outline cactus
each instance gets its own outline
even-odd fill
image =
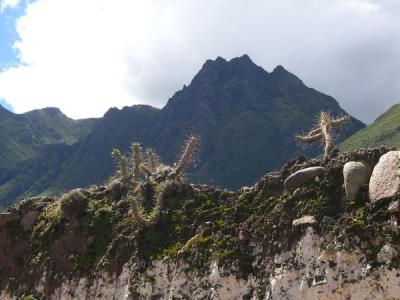
[[[159,164],[159,160],[157,155],[154,149],[150,148],[146,150],[147,162],[148,168],[151,172],[155,172]]]
[[[116,149],[113,149],[111,155],[112,153],[113,158],[117,161],[118,165],[118,170],[121,175],[123,183],[124,182],[128,182],[129,178],[128,165],[126,157],[122,154],[120,150]]]
[[[140,171],[142,171],[146,176],[146,178],[148,178],[152,175],[152,171],[145,165],[143,163],[138,167],[140,167]]]
[[[142,148],[140,143],[131,143],[131,172],[129,172],[126,158],[119,150],[114,149],[112,154],[119,163],[119,168],[125,183],[129,178],[133,177],[133,183],[129,186],[134,189],[132,193],[132,208],[131,212],[134,222],[139,225],[145,227],[151,226],[157,222],[161,214],[161,212],[166,195],[175,181],[181,177],[183,171],[191,161],[197,148],[199,139],[192,134],[185,143],[184,150],[179,160],[174,168],[160,164],[157,155],[153,149],[147,149],[146,153],[147,159],[145,164],[142,159]],[[140,172],[145,173],[147,181],[157,186],[158,192],[155,201],[155,206],[150,216],[146,216],[143,210],[135,197],[141,197]]]
[[[140,179],[140,173],[141,169],[140,167],[142,163],[142,159],[141,154],[142,151],[141,144],[137,142],[131,144],[132,159],[133,165],[133,177],[135,182],[138,182]]]
[[[329,158],[334,148],[333,140],[332,135],[332,129],[340,127],[347,123],[350,119],[349,116],[343,116],[338,118],[334,118],[327,112],[321,111],[319,116],[318,123],[315,129],[311,130],[311,131],[304,135],[296,135],[295,138],[299,141],[306,144],[310,144],[320,140],[322,140],[324,144],[325,148],[324,155],[324,159]]]
[[[171,177],[174,179],[179,178],[185,168],[186,168],[193,158],[194,153],[197,149],[199,141],[199,138],[193,135],[192,135],[186,140],[184,150],[180,158],[175,167]]]
[[[155,207],[149,217],[144,216],[144,214],[139,211],[139,207],[137,202],[134,198],[132,205],[132,216],[135,222],[136,223],[142,226],[147,227],[148,227],[156,223],[159,219],[161,215],[161,212],[165,198],[167,193],[170,189],[173,183],[174,182],[169,180],[161,184],[159,192],[157,194]]]

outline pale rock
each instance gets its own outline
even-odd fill
[[[391,151],[381,156],[378,163],[375,167],[372,173],[369,184],[369,193],[370,201],[373,203],[377,201],[395,196],[399,192],[400,184],[400,178],[399,174],[400,166],[400,151]]]
[[[345,164],[343,168],[344,183],[346,194],[349,199],[354,199],[359,191],[363,185],[368,184],[371,174],[371,169],[366,163],[358,161],[359,162],[351,161]]]
[[[282,264],[288,261],[292,256],[292,252],[284,252],[280,254],[275,254],[274,259],[274,263],[277,264]]]
[[[324,216],[322,222],[326,224],[332,224],[336,223],[336,220],[328,216]]]
[[[377,256],[377,261],[381,263],[385,263],[388,262],[398,255],[399,253],[393,246],[389,244],[385,244],[380,251]]]
[[[318,261],[323,262],[334,261],[336,256],[334,246],[335,245],[329,244],[326,248],[321,254],[318,258]]]
[[[290,192],[316,177],[320,176],[323,174],[324,168],[322,167],[310,167],[298,171],[292,174],[285,180],[284,185],[286,191]]]
[[[317,223],[317,221],[314,216],[304,216],[298,219],[293,220],[292,225],[292,226],[297,227],[295,226],[306,225],[312,225]]]
[[[388,208],[388,212],[393,213],[399,213],[400,211],[400,203],[397,199],[396,201],[391,202]]]

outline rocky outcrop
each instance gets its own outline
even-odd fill
[[[5,212],[7,213],[0,213],[0,227],[2,227],[7,224],[7,223],[18,219],[18,215],[14,214],[15,213],[11,213]]]
[[[28,231],[31,230],[39,215],[39,211],[35,211],[31,210],[33,211],[29,211],[22,217],[21,222],[22,227],[23,225],[24,231]]]
[[[396,195],[399,191],[400,187],[400,151],[391,151],[381,156],[378,163],[373,170],[369,185],[369,193],[370,201],[374,203],[380,200],[392,197]]]
[[[298,171],[294,173],[287,178],[284,183],[285,190],[289,192],[294,190],[310,180],[323,174],[324,168],[322,167],[310,167]]]
[[[399,293],[400,257],[399,214],[394,211],[388,200],[374,206],[367,202],[367,193],[360,193],[361,201],[350,202],[346,197],[343,182],[343,167],[346,162],[354,160],[354,156],[345,155],[322,161],[298,159],[287,165],[279,172],[267,175],[252,187],[233,192],[204,185],[187,184],[177,181],[168,188],[158,220],[147,227],[139,226],[131,216],[132,201],[138,201],[144,216],[154,217],[154,202],[164,185],[156,181],[141,182],[134,188],[128,186],[121,197],[119,184],[112,185],[115,189],[95,185],[88,190],[76,190],[56,199],[39,198],[26,200],[9,209],[8,213],[16,215],[17,219],[0,228],[0,299],[17,299],[27,297],[53,299],[281,299],[395,299]],[[311,180],[291,192],[283,192],[283,180],[297,171],[316,166],[324,169],[317,180]],[[379,151],[370,151],[375,161],[375,154]]]
[[[371,169],[366,163],[362,162],[356,162],[352,161],[346,163],[343,168],[344,186],[345,186],[346,196],[350,199],[355,199],[358,192],[359,192],[363,185],[368,184],[371,174]]]
[[[314,216],[305,216],[298,219],[293,220],[292,225],[293,226],[295,227],[303,225],[313,225],[317,223],[317,221]]]

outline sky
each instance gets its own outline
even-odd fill
[[[19,113],[38,108],[56,106],[69,116],[75,118],[97,117],[103,115],[109,108],[143,104],[163,107],[172,95],[190,81],[207,59],[214,59],[219,56],[229,59],[247,53],[256,64],[271,72],[276,65],[282,65],[303,80],[305,84],[336,98],[344,109],[367,124],[400,100],[400,0],[181,0],[0,0],[0,101],[5,101]]]

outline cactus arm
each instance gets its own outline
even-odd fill
[[[332,128],[335,128],[340,127],[347,123],[350,119],[349,116],[342,116],[344,117],[337,118],[332,120],[331,123]]]
[[[323,134],[322,132],[317,134],[312,135],[308,134],[303,136],[299,135],[296,135],[295,138],[299,141],[306,144],[310,144],[322,139],[323,138]]]
[[[310,131],[307,135],[308,136],[313,136],[319,134],[323,133],[322,132],[322,129],[319,127],[316,128]]]
[[[141,171],[148,177],[150,177],[152,174],[151,170],[145,165],[143,163],[139,166]]]
[[[157,156],[154,150],[150,148],[149,150],[148,148],[146,152],[147,156],[147,161],[150,171],[152,172],[156,171],[157,165],[158,165],[158,161]]]
[[[126,157],[117,149],[113,149],[111,155],[112,153],[113,158],[118,162],[118,168],[121,173],[122,180],[125,182],[127,181],[129,176],[128,171],[128,167]]]
[[[139,181],[140,171],[140,166],[142,162],[141,153],[141,147],[140,143],[132,143],[131,147],[133,163],[133,176],[135,181]]]
[[[187,140],[184,151],[175,169],[174,173],[176,177],[180,175],[187,166],[191,160],[195,151],[197,148],[199,139],[194,136],[192,136]]]

